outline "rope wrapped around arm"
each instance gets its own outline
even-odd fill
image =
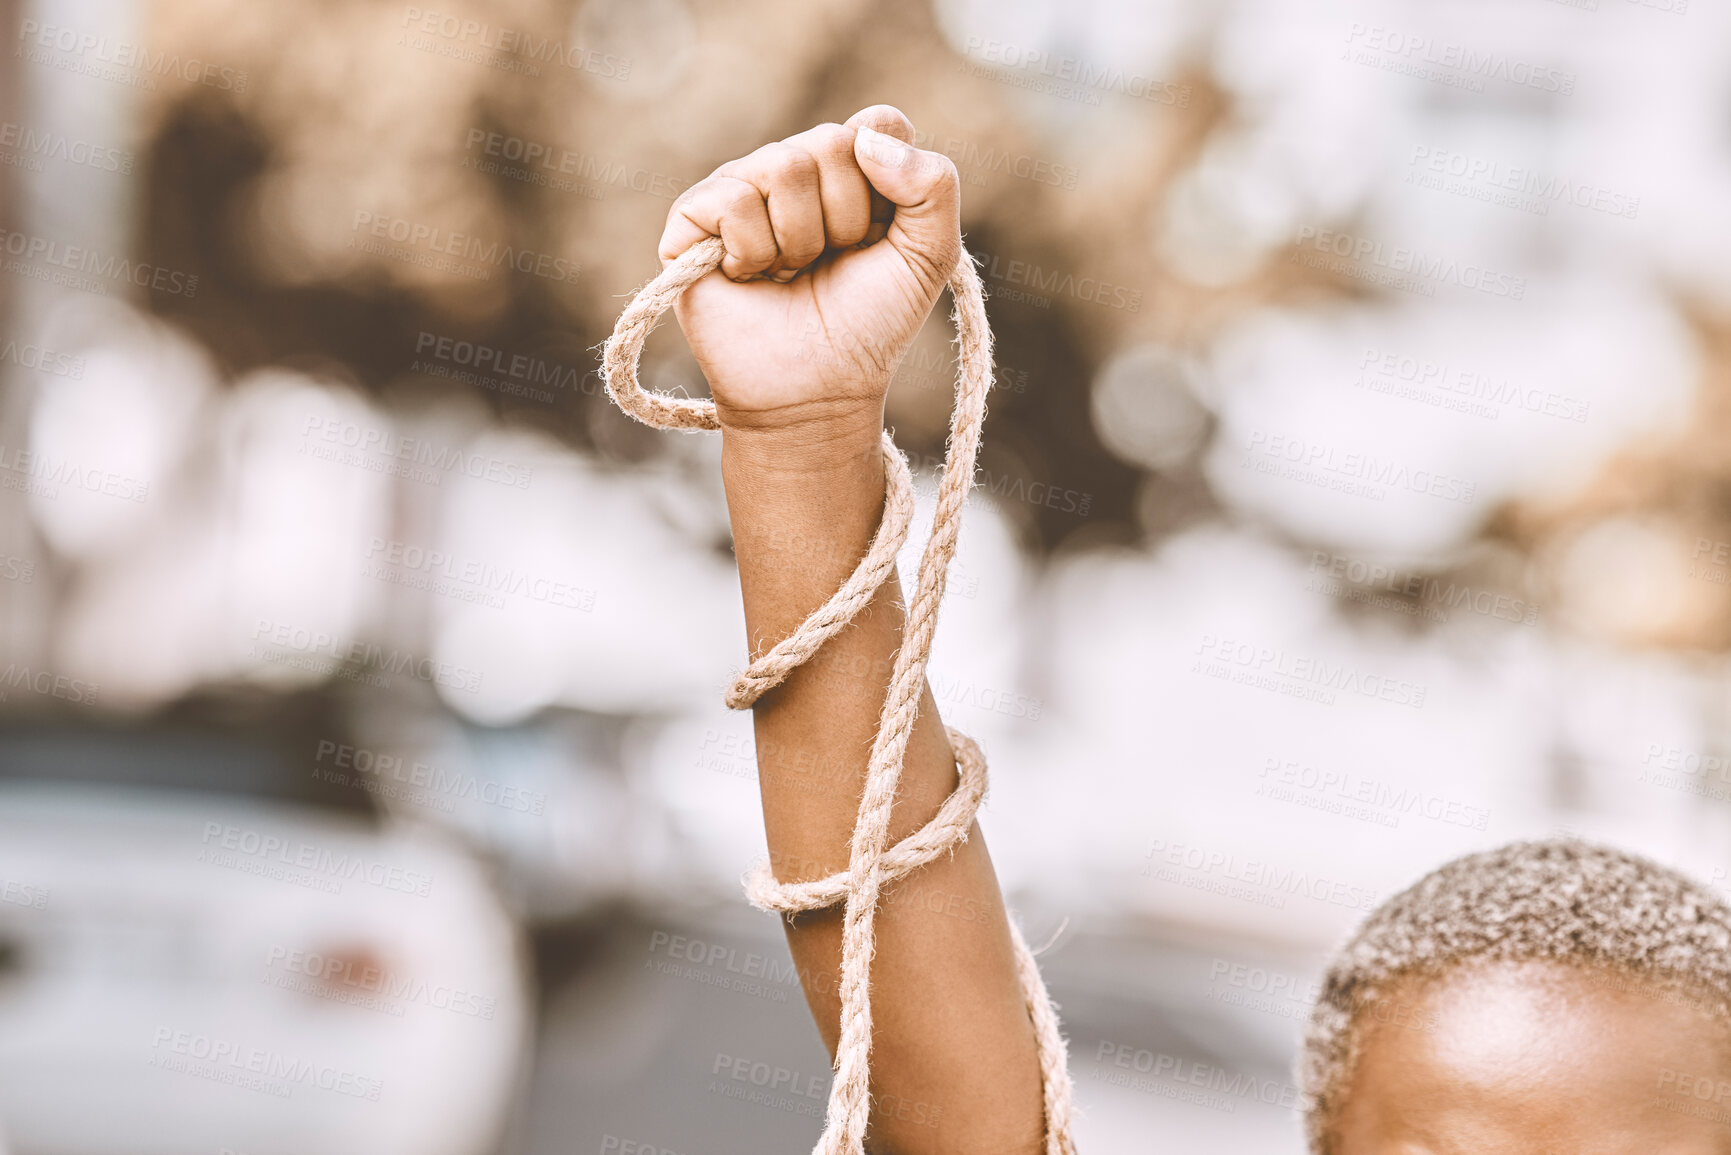
[[[869,979],[877,908],[882,888],[964,842],[986,790],[985,758],[974,741],[955,729],[946,730],[957,755],[959,784],[929,823],[897,844],[887,846],[889,825],[906,749],[916,717],[950,561],[956,549],[964,500],[973,480],[987,396],[993,377],[992,340],[974,260],[963,250],[949,279],[959,346],[955,404],[934,516],[874,740],[845,872],[806,882],[783,884],[761,863],[746,879],[746,896],[759,908],[783,915],[845,904],[841,990],[842,1019],[826,1121],[815,1155],[863,1155],[870,1103],[868,1074],[872,1023]],[[886,491],[884,512],[864,558],[841,587],[791,634],[748,665],[725,695],[729,708],[746,709],[811,657],[864,608],[891,573],[910,529],[915,500],[908,464],[887,431],[882,436]],[[718,266],[726,252],[719,236],[692,245],[637,294],[624,311],[603,349],[603,371],[609,393],[624,412],[653,427],[672,429],[720,429],[713,402],[644,391],[637,380],[637,366],[646,337],[684,290]],[[1043,1082],[1047,1155],[1074,1155],[1070,1080],[1059,1022],[1029,947],[1012,918],[1009,925],[1023,999],[1034,1029]]]

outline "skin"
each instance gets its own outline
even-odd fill
[[[912,148],[913,125],[895,108],[875,105],[838,124],[821,125],[725,165],[684,193],[672,209],[658,249],[664,264],[707,235],[722,236],[729,256],[681,297],[675,313],[712,391],[722,427],[722,466],[752,652],[760,655],[823,603],[861,560],[880,517],[885,485],[879,442],[889,378],[937,300],[960,252],[959,180],[948,157]],[[1004,905],[983,838],[976,827],[965,844],[888,889],[878,917],[873,970],[872,1151],[1012,1155],[1043,1150],[1042,1098],[1034,1035],[1017,985]],[[762,802],[772,866],[781,881],[807,880],[845,869],[872,739],[904,623],[900,584],[891,578],[856,622],[754,707]],[[898,841],[928,821],[957,783],[953,754],[928,687],[905,759],[889,837]],[[785,929],[810,1008],[832,1057],[839,1037],[842,907],[785,920]]]
[[[1351,1086],[1340,1109],[1330,1155],[1726,1155],[1731,1152],[1731,1031],[1701,1008],[1640,986],[1637,981],[1547,962],[1482,964],[1456,968],[1435,979],[1404,981],[1391,994],[1399,1013],[1368,1026]],[[1699,1109],[1710,1118],[1695,1117],[1676,1108]]]

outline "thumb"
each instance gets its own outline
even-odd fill
[[[857,162],[873,188],[896,207],[885,239],[934,293],[941,289],[955,267],[960,251],[959,205],[959,180],[954,163],[944,154],[917,149],[894,137],[861,125],[856,130],[854,149]]]

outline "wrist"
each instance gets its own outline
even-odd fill
[[[771,430],[723,427],[722,474],[736,551],[743,572],[776,571],[792,566],[826,595],[857,562],[881,517],[885,482],[881,414],[874,408],[870,413],[832,414],[833,419]]]
[[[756,477],[811,481],[857,477],[862,470],[881,474],[881,442],[883,430],[883,408],[881,398],[862,401],[816,402],[745,414],[718,409],[722,429],[724,474],[739,474],[744,470]]]

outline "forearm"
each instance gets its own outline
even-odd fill
[[[983,839],[975,827],[966,843],[887,888],[877,923],[877,950],[872,964],[874,1148],[903,1155],[925,1152],[1010,1152],[1039,1150],[1042,1132],[1041,1086],[1034,1039],[1018,985],[1003,902]],[[722,463],[753,656],[789,634],[843,582],[864,555],[879,519],[884,493],[880,412],[868,407],[790,430],[725,430]],[[771,861],[779,881],[802,881],[845,869],[869,754],[903,625],[900,585],[892,576],[853,623],[754,707],[759,769]],[[954,758],[929,689],[922,689],[920,713],[909,742],[890,829],[892,843],[928,821],[957,783]],[[788,940],[820,1030],[833,1055],[839,1035],[842,907],[787,919]]]

